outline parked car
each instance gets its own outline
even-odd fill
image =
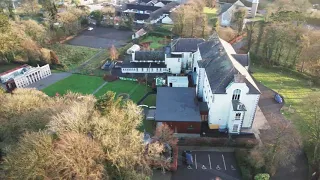
[[[183,162],[187,165],[193,165],[193,158],[191,152],[192,151],[183,151],[182,156],[183,158]]]
[[[276,94],[275,97],[274,97],[276,102],[280,104],[284,102],[283,101],[282,97],[278,94]]]

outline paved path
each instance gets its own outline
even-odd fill
[[[281,180],[285,179],[296,180],[303,180],[308,179],[308,163],[306,155],[304,153],[300,153],[302,154],[296,156],[296,161],[293,165],[282,167],[279,168],[276,173],[271,179],[272,180]],[[259,105],[260,108],[263,113],[268,121],[274,118],[275,118],[281,121],[287,121],[280,111],[282,107],[282,104],[279,104],[275,102],[274,97],[275,92],[259,83],[257,83],[258,86],[262,93],[260,98]],[[263,130],[265,131],[261,131],[261,136],[263,140],[264,133],[268,133],[268,130]],[[294,167],[294,171],[292,170]]]
[[[108,83],[107,81],[105,82],[95,90],[92,94],[94,95],[95,94]]]
[[[71,73],[77,73],[79,71],[88,64],[90,63],[90,61],[99,56],[105,51],[103,49],[101,50],[90,58],[77,67],[73,69],[70,70]]]
[[[41,80],[29,85],[29,86],[26,87],[28,88],[38,88],[36,89],[41,90],[59,81],[68,77],[73,74],[66,72],[62,72],[60,73],[53,73],[49,76],[47,78],[41,79]]]

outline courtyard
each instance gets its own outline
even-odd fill
[[[78,46],[84,46],[94,48],[109,48],[113,45],[116,47],[120,47],[126,45],[129,40],[131,40],[131,36],[133,33],[132,31],[124,30],[119,30],[114,28],[94,27],[93,26],[93,30],[89,31],[90,30],[85,30],[72,39],[66,42],[68,44]]]

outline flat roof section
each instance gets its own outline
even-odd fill
[[[196,97],[196,88],[176,87],[175,88],[169,87],[158,87],[157,90],[156,114],[155,119],[156,121],[165,122],[201,122],[201,120],[198,101]]]

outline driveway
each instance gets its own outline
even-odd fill
[[[198,150],[196,151],[191,151],[193,159],[193,165],[187,166],[183,161],[182,153],[180,150],[179,154],[178,167],[177,171],[172,173],[172,177],[171,180],[215,180],[216,177],[219,177],[225,180],[236,180],[241,179],[240,171],[237,165],[235,157],[233,152],[229,152],[207,151]]]
[[[72,73],[62,72],[60,73],[53,73],[49,76],[46,78],[40,80],[34,83],[29,85],[29,86],[26,87],[28,88],[35,88],[39,90],[41,90],[57,82],[70,76],[71,74]]]
[[[296,180],[301,180],[308,179],[308,163],[306,155],[302,153],[296,156],[296,162],[293,164],[288,166],[282,167],[280,167],[276,173],[271,179],[274,180],[281,180],[285,179]],[[258,86],[262,93],[259,102],[259,106],[264,115],[268,121],[273,118],[275,118],[281,121],[287,121],[280,111],[282,107],[282,104],[279,104],[275,102],[274,98],[275,92],[259,83],[257,83]],[[262,140],[264,135],[264,134],[268,133],[268,130],[260,130],[260,136]]]
[[[94,48],[109,48],[113,45],[116,47],[120,47],[126,45],[128,40],[131,40],[131,36],[133,33],[132,31],[124,30],[118,30],[114,28],[95,27],[94,26],[92,31],[86,30],[85,30],[74,38],[66,42],[68,44],[79,46],[84,46]]]

